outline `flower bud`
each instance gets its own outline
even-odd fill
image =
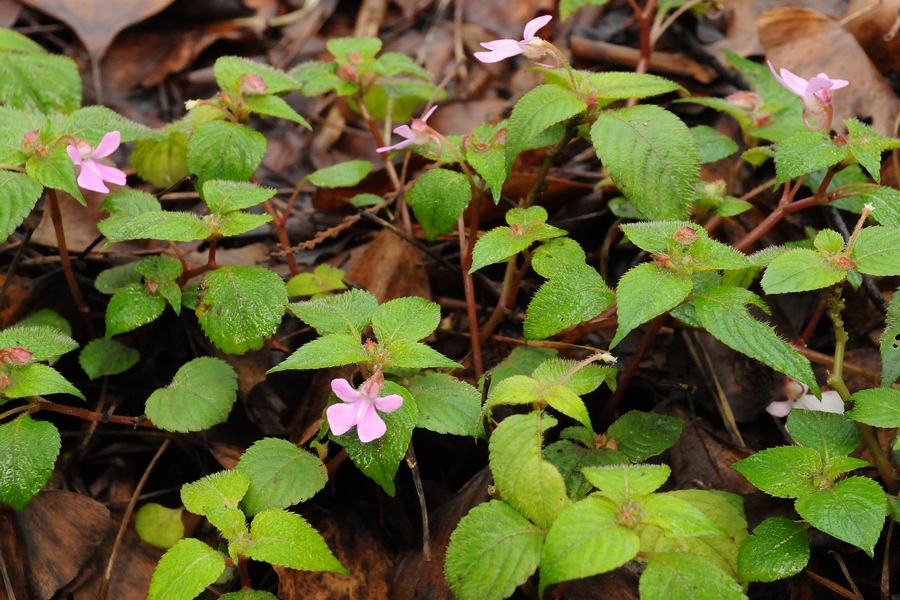
[[[672,239],[683,246],[687,246],[693,243],[697,237],[697,233],[693,228],[686,226],[676,231],[672,236]]]
[[[33,353],[22,347],[13,347],[0,350],[0,363],[11,366],[16,366],[25,364],[31,361],[33,357]]]
[[[240,77],[240,86],[243,93],[250,95],[256,95],[265,94],[267,87],[265,81],[259,75],[246,73]]]

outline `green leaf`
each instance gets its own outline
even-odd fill
[[[234,92],[241,91],[241,77],[248,74],[256,75],[262,78],[266,86],[265,93],[270,94],[281,94],[292,90],[299,89],[295,81],[283,71],[262,63],[235,56],[224,56],[217,59],[214,66],[214,73],[217,83],[222,90]]]
[[[9,367],[9,384],[0,391],[1,395],[10,398],[21,398],[31,396],[61,393],[74,395],[84,400],[83,394],[63,377],[60,373],[51,367],[37,362],[33,362],[23,365]]]
[[[861,390],[853,394],[849,399],[853,404],[853,408],[845,413],[845,416],[854,421],[878,427],[889,428],[900,427],[900,391],[883,387],[871,389]]]
[[[880,347],[882,367],[882,375],[881,386],[886,388],[891,386],[900,376],[900,294],[894,293],[887,310],[885,329],[880,340]]]
[[[138,262],[134,262],[110,268],[103,271],[96,277],[94,285],[97,290],[105,294],[113,294],[129,285],[141,284],[143,277],[137,270]]]
[[[347,286],[342,282],[346,272],[340,269],[335,268],[325,262],[315,268],[313,272],[300,273],[289,280],[286,285],[289,296],[310,296],[335,291],[346,290]]]
[[[626,272],[621,278],[616,291],[618,306],[618,328],[610,346],[611,350],[631,331],[642,324],[674,308],[686,299],[693,289],[693,282],[689,276],[676,274],[653,263],[644,263]]]
[[[819,453],[813,448],[790,446],[783,446],[763,450],[732,464],[732,467],[746,477],[756,487],[773,496],[785,498],[795,498],[816,492],[818,488],[812,480],[822,473],[823,462]]]
[[[881,154],[884,150],[900,147],[900,140],[888,138],[878,133],[871,128],[856,119],[844,119],[844,123],[848,130],[848,147],[852,155],[870,174],[875,181],[880,183],[881,159]]]
[[[649,219],[685,219],[688,215],[689,203],[694,194],[699,175],[700,155],[697,145],[686,125],[672,113],[654,105],[639,105],[634,107],[605,111],[600,114],[591,129],[591,138],[600,159],[618,188],[643,216]]]
[[[506,404],[531,404],[541,399],[542,388],[541,384],[531,377],[520,375],[512,375],[490,386],[489,394],[483,410],[486,415],[494,406]]]
[[[849,149],[846,145],[840,146],[835,143],[830,136],[818,131],[799,131],[789,135],[779,143],[775,156],[776,171],[778,184],[811,172],[830,167],[839,163],[849,155]]]
[[[130,284],[116,291],[107,307],[105,319],[106,325],[106,336],[109,337],[130,331],[155,320],[163,313],[166,303],[164,298],[150,294],[142,284]]]
[[[580,244],[569,238],[558,238],[543,244],[534,251],[532,262],[533,269],[540,275],[546,278],[553,278],[572,268],[577,267],[585,263],[586,255]]]
[[[589,429],[592,429],[590,418],[583,400],[575,393],[569,389],[563,386],[554,386],[544,391],[542,398],[547,404],[561,413],[577,421]]]
[[[416,341],[428,336],[436,329],[440,321],[440,309],[438,305],[421,297],[402,297],[385,303],[379,306],[372,315],[372,328],[380,344],[388,345],[397,341]]]
[[[222,595],[219,600],[278,600],[277,597],[268,592],[249,589],[243,589],[241,590],[227,593]]]
[[[256,442],[244,452],[234,469],[248,474],[250,484],[249,489],[243,499],[242,506],[247,516],[253,516],[267,509],[274,508],[285,508],[307,500],[324,487],[328,477],[324,464],[315,456],[286,440],[274,438],[265,438]]]
[[[184,537],[185,531],[181,516],[184,508],[171,509],[156,503],[146,503],[135,513],[135,529],[141,539],[155,546],[167,549],[173,546]]]
[[[661,553],[648,556],[647,565],[640,579],[639,588],[641,600],[746,600],[747,597],[738,583],[719,568],[709,559],[700,555],[684,553]]]
[[[625,454],[605,448],[599,449],[588,448],[568,440],[560,440],[544,448],[542,456],[558,469],[565,483],[568,496],[575,501],[583,499],[593,487],[582,473],[582,469],[589,467],[620,465],[628,463],[628,458]],[[582,432],[588,434],[592,446],[597,435],[585,428],[578,428]]]
[[[829,229],[822,229],[816,236],[814,242],[815,247],[822,252],[835,254],[841,252],[844,246],[844,240],[839,232]]]
[[[439,236],[453,230],[459,216],[465,209],[472,197],[472,191],[468,181],[464,175],[444,169],[433,169],[421,175],[405,196],[406,201],[412,208],[416,217],[422,226],[428,240],[433,241]]]
[[[91,341],[84,347],[79,356],[79,363],[91,380],[107,375],[113,375],[124,372],[134,366],[139,361],[139,352],[117,341],[106,338],[99,338]]]
[[[640,538],[634,531],[621,525],[618,520],[619,508],[608,499],[592,496],[565,509],[554,522],[546,538],[541,556],[540,593],[541,597],[547,585],[607,572],[619,567],[635,557],[640,548]]]
[[[784,252],[771,261],[762,279],[761,284],[767,293],[772,294],[806,291],[828,287],[843,280],[847,277],[848,270],[837,266],[818,250],[800,248]]]
[[[761,301],[751,292],[745,289],[731,286],[719,286],[698,296],[695,301],[698,318],[710,334],[728,346],[806,384],[814,395],[820,394],[816,379],[808,360],[800,355],[775,333],[771,327],[753,318],[745,306],[749,304],[760,305]]]
[[[386,367],[419,368],[419,369],[444,367],[451,368],[463,368],[460,364],[448,358],[425,344],[403,340],[397,340],[389,345],[386,359],[383,364]]]
[[[164,211],[153,211],[135,215],[113,231],[106,229],[105,233],[109,239],[109,243],[138,239],[153,239],[183,242],[206,239],[211,233],[200,218],[192,213]]]
[[[658,76],[631,72],[610,71],[591,74],[588,78],[591,92],[597,95],[597,107],[601,108],[615,100],[633,98],[643,98],[660,95],[679,90],[685,91],[683,87],[669,80]]]
[[[78,109],[71,113],[63,126],[63,130],[68,134],[87,141],[95,147],[107,133],[118,130],[121,142],[128,142],[136,140],[150,139],[161,141],[165,139],[165,134],[133,121],[104,106],[95,105]]]
[[[560,15],[561,19],[566,20],[572,13],[581,8],[588,6],[602,6],[608,3],[609,0],[561,0],[559,7]]]
[[[284,100],[278,96],[270,95],[248,95],[243,98],[244,104],[244,109],[253,113],[280,118],[292,121],[308,129],[312,129],[307,120],[298,113]]]
[[[529,346],[517,346],[503,361],[491,370],[491,387],[495,386],[505,379],[514,375],[530,375],[536,367],[547,360],[557,356],[557,352],[553,349]]]
[[[155,197],[146,192],[130,189],[114,190],[105,197],[101,205],[101,210],[105,210],[111,213],[110,217],[98,223],[98,227],[102,233],[108,237],[113,237],[121,227],[138,215],[147,212],[158,212],[162,211],[160,203]]]
[[[225,570],[225,556],[196,539],[188,538],[178,542],[164,554],[157,565],[150,582],[148,600],[193,600],[218,579]]]
[[[26,161],[26,167],[27,175],[35,180],[45,187],[61,190],[70,194],[83,205],[87,204],[76,183],[75,167],[63,144],[51,148],[49,153],[41,157],[33,156]]]
[[[267,146],[265,137],[260,133],[238,124],[227,121],[217,120],[198,125],[189,139],[187,153],[187,165],[189,172],[197,175],[200,184],[208,180],[221,179],[236,181],[248,181],[261,162]]]
[[[178,370],[169,386],[154,391],[146,402],[146,414],[155,425],[163,430],[180,432],[201,431],[209,428],[226,420],[236,399],[237,385],[237,374],[224,360],[210,357],[201,357],[190,361]]]
[[[42,185],[36,180],[26,175],[10,171],[0,170],[0,195],[4,200],[4,208],[0,213],[0,240],[6,240],[32,211],[43,191]]]
[[[731,138],[706,125],[701,125],[689,128],[697,144],[700,152],[700,160],[703,164],[715,162],[733,155],[738,151],[738,146]]]
[[[371,171],[373,165],[369,161],[359,160],[351,160],[339,163],[332,166],[317,170],[307,176],[306,179],[318,187],[333,188],[353,187],[360,183]]]
[[[72,329],[68,321],[57,312],[49,308],[45,308],[32,313],[25,318],[17,322],[14,327],[19,328],[26,327],[45,326],[50,327],[68,336],[72,336]],[[75,344],[77,348],[77,343],[72,340],[68,344]],[[56,355],[47,359],[52,361]],[[0,333],[0,337],[4,336],[4,333]]]
[[[267,338],[274,334],[283,317],[288,301],[286,288],[280,276],[266,268],[260,267],[225,265],[207,274],[203,282],[203,292],[196,309],[197,316],[205,333],[219,349],[230,354],[241,354],[247,351],[260,349]]]
[[[769,582],[789,577],[800,573],[807,565],[810,555],[809,543],[804,525],[781,517],[771,517],[762,522],[753,532],[753,536],[744,541],[740,548],[738,566],[741,582],[756,581]]]
[[[443,373],[432,373],[411,380],[406,387],[415,400],[418,408],[417,427],[431,430],[438,433],[473,436],[477,433],[481,408],[481,394],[471,385]]]
[[[844,415],[819,411],[799,410],[795,416],[792,410],[786,422],[787,429],[793,439],[802,446],[814,448],[821,456],[824,463],[837,456],[846,456],[855,450],[861,442],[861,436],[855,424]]]
[[[277,193],[275,189],[261,187],[251,183],[222,180],[211,180],[203,183],[202,188],[203,199],[213,214],[223,214],[255,206],[273,197]]]
[[[68,113],[78,108],[81,104],[82,81],[76,63],[69,57],[44,53],[38,54],[10,53],[2,53],[4,67],[0,72],[0,99],[10,107],[49,114],[55,110]]]
[[[544,208],[537,206],[526,209],[514,208],[507,212],[506,219],[511,227],[498,227],[488,232],[477,241],[473,252],[471,273],[486,265],[501,262],[528,248],[532,243],[566,235],[564,231],[546,224],[547,213]]]
[[[23,34],[11,29],[4,28],[0,28],[0,51],[10,51],[49,56],[46,50],[41,46]]]
[[[607,431],[607,440],[616,442],[618,451],[623,453],[633,462],[642,462],[665,451],[676,443],[681,434],[684,423],[681,419],[665,415],[647,413],[639,411],[630,411],[618,419]]]
[[[382,437],[367,443],[360,441],[355,427],[341,436],[331,436],[342,445],[353,462],[362,472],[383,488],[388,495],[393,497],[395,492],[393,479],[409,445],[412,433],[417,421],[417,407],[414,399],[406,389],[395,383],[386,381],[381,395],[400,394],[404,400],[400,408],[390,413],[378,413],[386,425],[386,433]]]
[[[45,361],[69,352],[78,347],[78,343],[68,335],[60,331],[55,327],[44,325],[25,325],[21,324],[6,329],[0,332],[0,349],[20,347],[24,348],[33,353],[32,359],[36,361]]]
[[[858,235],[850,256],[856,263],[857,270],[861,273],[877,276],[887,276],[900,274],[900,229],[886,226],[864,227]]]
[[[616,296],[593,267],[582,263],[567,269],[555,275],[541,286],[529,305],[524,326],[524,335],[527,340],[543,339],[559,332],[566,328],[590,319],[598,315],[612,304]],[[565,298],[566,302],[559,302],[560,298]]]
[[[545,533],[504,502],[493,500],[474,507],[459,523],[451,536],[444,568],[445,576],[455,596],[461,600],[501,600],[512,594],[517,586],[525,582],[536,569],[541,559],[541,551]]]
[[[872,558],[874,547],[880,536],[888,506],[885,494],[881,486],[871,479],[864,477],[851,477],[838,482],[832,486],[801,497],[794,504],[799,515],[816,528],[841,540],[859,547]]]
[[[326,45],[329,52],[337,58],[347,60],[350,53],[358,54],[362,59],[370,59],[375,57],[382,48],[382,43],[380,39],[376,37],[347,37],[345,38],[335,38],[329,39]]]
[[[823,469],[823,478],[827,481],[833,481],[837,479],[842,475],[857,469],[866,467],[870,464],[866,460],[847,456],[834,456],[827,461]]]
[[[583,468],[583,475],[599,490],[599,494],[609,499],[619,506],[637,500],[654,492],[664,484],[671,474],[671,469],[666,465],[631,465],[626,464]]]
[[[494,474],[494,483],[502,498],[514,508],[539,526],[548,529],[563,509],[570,504],[562,477],[554,465],[542,458],[543,430],[556,425],[556,420],[548,415],[531,413],[524,415],[513,415],[503,420],[497,427],[490,438],[489,449],[491,470]]]
[[[614,370],[607,367],[601,367],[591,364],[580,366],[578,362],[573,360],[549,359],[536,367],[532,374],[534,378],[547,386],[563,386],[580,396],[592,392],[605,382],[614,381]]]
[[[138,176],[161,189],[167,189],[188,174],[187,159],[188,139],[184,132],[173,128],[165,139],[160,141],[152,140],[138,140],[129,158]]]
[[[393,77],[397,75],[405,74],[412,75],[426,81],[431,80],[431,73],[427,70],[419,66],[413,59],[406,55],[394,52],[386,52],[379,57],[378,61],[385,71],[388,76]]]
[[[587,104],[571,91],[557,85],[545,84],[536,87],[520,98],[513,109],[508,122],[507,130],[505,170],[508,174],[516,158],[525,148],[528,143],[549,127],[582,113],[587,109]]]
[[[327,334],[306,344],[298,349],[281,363],[270,369],[267,373],[272,373],[292,369],[315,369],[339,366],[367,361],[369,357],[365,351],[359,338],[345,334]]]
[[[378,306],[377,298],[372,294],[364,290],[353,289],[339,295],[318,298],[303,302],[290,304],[289,309],[294,315],[312,327],[321,335],[336,333],[345,334],[359,339],[362,331],[370,322]]]
[[[24,414],[0,426],[0,471],[3,475],[0,479],[0,501],[10,505],[16,511],[21,511],[24,507],[40,490],[50,477],[61,446],[60,434],[54,425],[46,422],[33,420],[29,415]]]
[[[211,235],[219,237],[233,237],[256,229],[272,221],[273,217],[269,215],[251,214],[238,211],[222,215],[209,215],[203,218],[204,225],[208,227]]]
[[[181,500],[187,510],[192,513],[203,516],[207,515],[209,510],[215,508],[237,508],[239,503],[246,493],[250,484],[250,477],[242,471],[236,469],[216,472],[193,483],[183,484],[181,491]]]
[[[640,499],[640,518],[642,523],[655,525],[661,528],[669,537],[692,537],[710,535],[726,536],[724,532],[711,521],[704,513],[687,501],[678,497],[662,493],[648,495]]]
[[[499,202],[502,192],[502,188],[507,176],[505,164],[506,148],[506,122],[493,126],[486,123],[480,124],[474,128],[471,134],[463,139],[463,149],[465,153],[465,159],[485,181],[491,190],[495,204]]]

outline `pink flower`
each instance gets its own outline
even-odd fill
[[[767,61],[770,69],[777,80],[790,91],[803,99],[805,106],[814,113],[821,112],[822,105],[827,105],[831,103],[830,89],[836,90],[850,85],[847,80],[829,78],[825,73],[821,73],[807,81],[784,68],[780,69],[780,77],[771,62]]]
[[[441,155],[441,140],[437,133],[426,123],[431,114],[436,110],[437,106],[433,106],[421,119],[413,119],[411,126],[403,125],[397,127],[392,131],[396,134],[406,138],[406,139],[394,145],[377,148],[376,152],[390,152],[404,148],[412,145],[425,146],[429,144],[433,141],[437,143],[438,150],[437,154]]]
[[[384,379],[381,372],[377,372],[362,384],[357,392],[346,379],[334,379],[331,383],[332,390],[344,403],[330,405],[326,411],[327,420],[333,433],[340,436],[356,425],[360,441],[366,443],[382,437],[386,431],[386,425],[375,409],[387,413],[394,412],[402,406],[403,400],[402,396],[395,394],[379,397],[384,385]]]
[[[823,392],[821,401],[808,392],[808,386],[790,377],[785,377],[784,390],[788,400],[771,402],[766,408],[766,412],[777,417],[786,417],[792,409],[799,409],[842,414],[844,410],[844,403],[837,391],[829,391]]]
[[[119,169],[94,162],[94,158],[103,158],[108,156],[117,149],[120,143],[120,132],[112,131],[104,136],[95,149],[86,140],[77,140],[74,145],[68,145],[67,151],[74,164],[82,168],[77,180],[78,185],[85,189],[109,194],[109,189],[104,185],[104,181],[123,186],[126,182],[126,174]]]
[[[488,52],[477,52],[473,55],[480,61],[486,63],[494,63],[519,54],[523,54],[531,60],[535,60],[551,56],[556,64],[552,65],[539,64],[548,68],[556,68],[559,64],[559,60],[553,52],[547,49],[544,41],[536,37],[536,32],[543,27],[551,20],[553,16],[545,15],[529,21],[525,27],[523,39],[519,41],[510,39],[503,39],[482,43],[481,46],[491,51]]]

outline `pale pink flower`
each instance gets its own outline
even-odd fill
[[[809,393],[808,386],[791,377],[785,377],[784,390],[787,400],[771,402],[766,408],[766,412],[777,417],[785,417],[794,409],[799,409],[844,414],[844,402],[836,391],[823,391],[821,400]]]
[[[438,153],[436,154],[441,155],[441,141],[439,136],[431,127],[427,125],[427,120],[432,114],[436,110],[437,106],[433,106],[421,119],[413,119],[411,126],[403,125],[397,127],[392,131],[396,134],[406,139],[394,145],[376,148],[376,152],[390,152],[402,149],[412,145],[423,146],[427,146],[433,141],[437,143]]]
[[[783,86],[803,100],[806,107],[814,113],[820,113],[822,105],[827,105],[831,103],[831,97],[830,90],[836,90],[850,85],[847,80],[829,78],[825,73],[821,73],[809,80],[800,77],[784,68],[780,69],[780,76],[776,71],[770,60],[766,62],[775,77]]]
[[[366,443],[382,437],[386,432],[386,424],[375,410],[387,413],[394,412],[402,406],[403,398],[397,394],[379,397],[384,385],[384,378],[380,372],[376,372],[356,391],[346,379],[334,379],[331,383],[333,393],[344,402],[329,406],[326,411],[327,420],[334,435],[342,435],[356,425],[360,441]]]
[[[119,185],[123,185],[127,182],[125,173],[116,168],[97,163],[94,159],[107,157],[117,149],[120,143],[120,132],[112,131],[104,136],[95,149],[86,140],[77,140],[74,145],[68,145],[67,151],[74,164],[82,167],[77,179],[78,185],[85,189],[109,194],[109,189],[104,185],[104,181]]]
[[[536,32],[543,27],[553,18],[549,14],[529,21],[526,25],[522,40],[503,39],[482,43],[481,46],[489,50],[489,52],[477,52],[473,55],[480,61],[486,63],[494,63],[519,54],[523,54],[527,58],[531,60],[537,60],[548,56],[553,58],[555,65],[537,63],[541,66],[549,68],[556,68],[559,64],[558,57],[550,50],[546,46],[544,41],[536,37]]]

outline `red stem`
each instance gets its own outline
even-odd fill
[[[64,273],[69,287],[77,307],[80,312],[84,314],[89,314],[89,308],[80,289],[72,267],[67,247],[61,213],[55,189],[47,188],[47,204],[57,239],[60,258]]]
[[[39,410],[46,410],[76,417],[83,420],[118,424],[136,427],[156,428],[154,424],[144,416],[132,417],[95,412],[84,409],[58,404],[39,398],[36,403]]]
[[[473,367],[476,380],[480,380],[483,374],[483,365],[480,344],[480,340],[476,301],[474,293],[474,286],[470,270],[472,262],[472,249],[474,245],[474,239],[467,242],[463,215],[460,215],[457,222],[460,250],[460,260],[466,301],[472,351]],[[480,202],[475,202],[473,213],[473,224],[477,231],[477,222]]]

